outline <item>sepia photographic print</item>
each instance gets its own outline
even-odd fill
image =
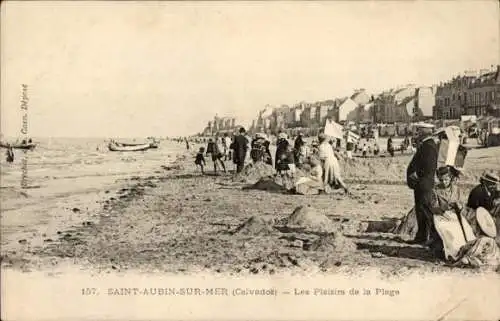
[[[1,5],[1,177],[1,320],[500,320],[500,16],[499,1],[3,1]]]

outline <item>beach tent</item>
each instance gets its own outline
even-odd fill
[[[475,115],[462,115],[461,118],[461,122],[470,122],[475,123],[477,120],[477,116]]]
[[[466,154],[466,150],[460,145],[460,137],[461,129],[457,126],[449,126],[440,131],[446,133],[446,139],[441,140],[439,145],[438,158],[438,167],[449,166],[453,166],[459,168],[463,168]]]
[[[327,119],[325,124],[324,133],[328,136],[340,139],[344,138],[343,137],[343,127],[339,124],[335,122],[328,119]]]
[[[357,144],[359,142],[360,138],[361,137],[357,134],[351,131],[348,131],[347,134],[347,142],[350,143]]]

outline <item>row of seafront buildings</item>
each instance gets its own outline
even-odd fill
[[[466,115],[474,115],[478,117],[492,116],[500,118],[500,65],[489,69],[484,69],[478,72],[467,72],[448,81],[435,86],[418,86],[410,84],[382,92],[376,96],[369,94],[363,89],[356,89],[350,96],[311,103],[305,102],[300,102],[291,106],[287,105],[275,106],[267,105],[263,110],[259,111],[257,118],[253,121],[250,130],[252,132],[262,132],[275,133],[282,130],[289,132],[304,130],[315,132],[324,126],[327,119],[343,124],[353,123],[358,124],[407,124],[418,121],[450,119],[458,119]],[[234,132],[237,126],[234,118],[221,118],[216,116],[213,121],[210,121],[205,129],[204,134]]]
[[[233,134],[237,129],[236,118],[232,117],[220,117],[217,115],[210,121],[208,121],[207,125],[203,131],[202,135],[206,135],[211,136],[217,133],[222,135],[226,133],[229,134]]]
[[[437,89],[436,96],[436,103],[433,116],[436,119],[455,119],[459,118],[463,115],[490,116],[500,117],[500,66],[496,66],[496,68],[484,69],[478,73],[474,72],[467,72],[462,75],[455,77],[449,81],[441,84]]]
[[[305,128],[314,131],[324,126],[327,119],[343,124],[350,123],[364,124],[373,123],[405,123],[417,120],[424,120],[432,118],[435,101],[436,87],[418,87],[414,85],[408,85],[384,92],[376,97],[367,93],[364,89],[355,90],[351,96],[312,103],[301,102],[292,106],[285,105],[278,107],[268,106],[259,112],[257,119],[253,121],[251,129],[255,131],[276,132],[281,130]]]

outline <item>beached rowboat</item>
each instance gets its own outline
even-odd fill
[[[115,144],[119,146],[131,147],[132,146],[141,146],[147,144],[145,143],[126,143],[116,142]]]
[[[0,147],[4,148],[8,148],[10,147],[14,149],[17,149],[30,150],[34,149],[37,145],[36,143],[28,143],[24,144],[20,143],[18,144],[0,143]]]
[[[122,152],[129,151],[143,151],[152,148],[150,143],[149,143],[138,145],[129,146],[119,145],[115,143],[109,143],[108,146],[109,150],[112,151],[118,151]]]

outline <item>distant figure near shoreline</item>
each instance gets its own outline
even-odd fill
[[[9,147],[6,152],[6,161],[10,163],[14,162],[15,157],[14,156],[13,148],[11,147]]]

